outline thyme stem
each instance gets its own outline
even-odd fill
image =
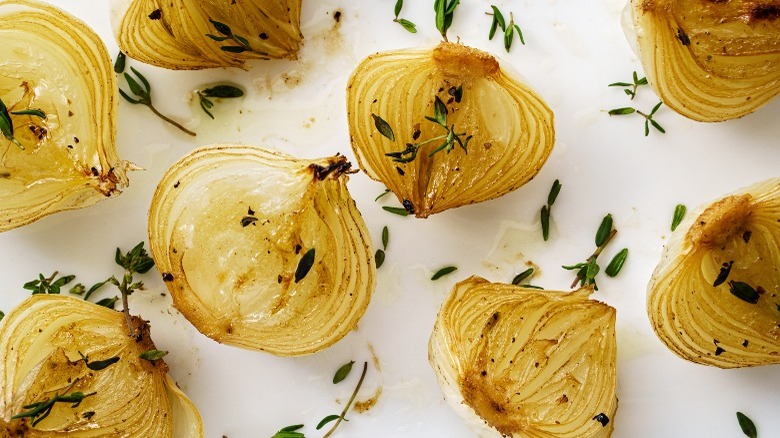
[[[172,125],[176,127],[187,134],[192,136],[196,136],[196,133],[186,128],[182,125],[174,120],[163,114],[158,111],[152,104],[148,104],[148,106],[153,113],[165,121]]]
[[[345,407],[340,416],[336,422],[331,428],[323,437],[324,438],[330,437],[344,419],[358,393],[362,385],[367,372],[367,362],[364,362],[363,369],[360,378],[356,387],[351,397]]]

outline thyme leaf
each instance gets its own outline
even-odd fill
[[[169,352],[155,349],[151,349],[146,351],[145,351],[139,355],[139,358],[152,362],[159,360],[166,356]]]
[[[210,110],[214,106],[214,102],[208,98],[236,98],[244,96],[244,91],[240,88],[230,85],[221,84],[202,90],[196,90],[196,93],[199,99],[199,103],[202,110],[212,119],[214,119],[214,117]]]
[[[356,361],[351,361],[346,363],[339,368],[334,375],[332,380],[333,384],[337,384],[344,380],[350,373],[355,362]]]
[[[675,208],[671,224],[671,231],[675,231],[682,221],[687,211],[687,207],[682,204],[678,204]]]
[[[380,133],[384,136],[390,140],[394,142],[395,140],[395,136],[393,131],[391,127],[384,119],[377,115],[372,113],[373,118],[375,123],[375,126]]]
[[[294,279],[295,283],[297,283],[304,279],[311,269],[315,260],[315,248],[311,248],[306,252],[300,260],[297,266],[295,273]]]
[[[751,419],[741,412],[736,412],[737,419],[741,429],[746,436],[750,438],[757,438],[757,430],[755,425]]]
[[[516,275],[511,282],[511,284],[516,285],[520,285],[521,282],[526,279],[531,277],[534,273],[535,272],[534,268],[529,268],[524,271]]]
[[[435,272],[431,278],[431,281],[435,281],[457,270],[457,267],[453,266],[447,266],[442,268]]]
[[[296,425],[292,425],[282,428],[270,438],[305,438],[304,434],[300,432],[296,432],[305,426],[302,424],[298,424]]]
[[[618,254],[616,254],[610,262],[605,270],[606,275],[610,277],[616,277],[622,269],[623,266],[627,258],[629,252],[627,248],[623,248]]]

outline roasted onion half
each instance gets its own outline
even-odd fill
[[[184,157],[166,172],[155,193],[150,211],[149,230],[151,252],[173,298],[174,304],[199,331],[220,342],[285,356],[309,354],[333,344],[354,328],[366,309],[375,285],[375,266],[369,236],[362,218],[346,188],[350,165],[343,156],[312,160],[301,159],[255,147],[218,145],[199,149]]]
[[[648,80],[665,104],[682,115],[698,121],[713,122],[737,118],[750,113],[766,103],[780,92],[780,1],[728,0],[630,0],[624,22],[629,40],[635,42]]]
[[[364,60],[351,75],[347,90],[348,120],[352,146],[361,167],[373,179],[381,181],[394,193],[410,213],[422,218],[452,208],[496,198],[520,187],[537,174],[551,152],[554,141],[553,113],[536,93],[500,66],[498,61],[490,54],[459,44],[444,42],[432,50],[404,50],[375,54]]]
[[[183,0],[158,1],[154,0],[111,0],[112,25],[121,50],[131,57],[142,62],[174,70],[189,70],[222,67],[243,67],[246,61],[254,59],[295,59],[303,37],[300,31],[301,0],[251,0],[231,1]]]
[[[140,334],[138,338],[129,336],[126,320],[122,313],[75,298],[58,295],[34,295],[8,314],[0,324],[0,435],[34,437],[95,437],[99,436],[199,438],[204,436],[202,421],[196,408],[167,374],[167,366],[163,360],[149,361],[138,356],[155,347],[150,337],[148,323],[134,316],[133,323]],[[75,393],[83,395],[81,402],[56,401],[47,416],[11,419],[31,410],[31,405]]]
[[[724,368],[746,367],[780,363],[780,177],[755,184],[702,207],[683,222],[672,235],[654,272],[648,290],[647,310],[653,327],[660,339],[677,355],[692,362]]]
[[[589,299],[591,289],[582,289],[570,293],[543,291],[505,284],[491,283],[481,278],[472,277],[456,285],[439,312],[429,344],[429,358],[447,400],[454,410],[463,417],[479,437],[608,437],[612,433],[614,416],[617,409],[616,386],[616,358],[615,309],[605,304]]]
[[[102,199],[119,194],[128,183],[126,174],[129,164],[117,158],[115,146],[115,131],[117,108],[116,81],[108,54],[102,41],[85,23],[48,4],[24,0],[0,1],[0,35],[3,41],[0,51],[0,96],[5,108],[0,108],[0,124],[5,125],[0,140],[0,232],[30,223],[55,212],[89,206]]]

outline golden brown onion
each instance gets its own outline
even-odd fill
[[[665,104],[679,113],[694,120],[712,122],[738,118],[754,111],[766,103],[780,92],[780,0],[755,1],[751,0],[631,0],[625,14],[631,14],[630,24],[627,19],[625,25],[629,40],[635,41],[648,80]]]
[[[615,310],[610,306],[588,298],[592,290],[582,289],[571,293],[544,291],[505,284],[491,283],[479,277],[472,277],[456,285],[439,312],[429,344],[429,358],[447,400],[453,409],[464,418],[480,437],[498,437],[505,436],[529,438],[566,437],[577,438],[610,436],[617,407],[616,388],[616,359]]]
[[[8,314],[0,324],[0,435],[34,437],[93,437],[100,436],[200,438],[204,436],[203,427],[198,411],[167,374],[167,366],[163,360],[150,361],[139,358],[140,354],[155,347],[150,337],[148,324],[139,318],[132,318],[141,335],[140,341],[128,335],[126,320],[122,313],[75,298],[57,295],[34,295]],[[90,394],[78,404],[57,402],[48,416],[33,427],[31,419],[11,419],[16,415],[29,410],[23,406],[48,400],[57,394],[64,395],[74,393]],[[90,370],[80,354],[85,355],[90,363],[119,358],[116,362],[100,370]]]
[[[259,59],[295,59],[303,37],[300,31],[301,0],[245,0],[237,1],[175,0],[161,2],[156,0],[112,0],[111,7],[114,33],[122,51],[132,58],[150,64],[174,70],[186,70],[222,67],[243,67],[246,60]],[[206,35],[210,34],[223,41],[218,41]]]
[[[530,88],[502,69],[496,59],[487,53],[458,44],[443,42],[433,50],[403,50],[372,55],[362,62],[353,73],[348,83],[347,96],[348,117],[352,146],[361,167],[371,178],[383,182],[407,208],[420,218],[452,208],[498,197],[518,188],[535,176],[551,152],[554,141],[553,113]],[[465,150],[456,141],[451,151],[444,150],[428,156],[447,139],[436,140],[419,148],[415,159],[408,163],[400,163],[385,154],[405,151],[406,145],[424,142],[446,134],[447,129],[425,118],[435,116],[435,97],[440,98],[447,108],[446,125],[454,129],[464,143],[468,136],[472,136]],[[373,114],[388,122],[394,133],[394,142],[378,131]]]
[[[780,363],[780,177],[755,184],[703,207],[689,216],[672,235],[654,272],[648,290],[647,308],[652,325],[660,339],[676,354],[689,361],[724,368],[745,367]]]
[[[0,3],[0,35],[4,42],[0,49],[0,98],[7,107],[18,145],[0,134],[0,232],[30,223],[55,212],[89,206],[104,198],[117,195],[128,184],[126,172],[130,165],[117,157],[115,146],[115,129],[117,108],[115,76],[103,42],[85,23],[49,5],[28,0],[13,0]],[[33,115],[15,115],[10,112],[40,108],[46,119]]]
[[[254,147],[217,145],[200,149],[184,157],[167,171],[155,193],[150,211],[149,230],[151,252],[173,298],[174,304],[199,331],[220,342],[286,356],[312,353],[333,344],[354,328],[366,309],[375,285],[375,266],[369,238],[364,222],[346,188],[350,164],[341,156],[314,160],[300,159]]]

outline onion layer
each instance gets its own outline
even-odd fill
[[[589,299],[590,290],[583,289],[570,293],[543,291],[505,284],[495,284],[478,277],[472,277],[456,285],[439,312],[429,344],[429,358],[447,400],[454,410],[467,420],[479,437],[608,437],[613,429],[613,419],[617,408],[616,387],[616,361],[615,310],[608,305]]]
[[[89,206],[102,199],[119,194],[128,183],[126,175],[129,164],[119,160],[115,148],[115,129],[117,108],[115,76],[103,42],[85,23],[49,5],[28,0],[11,0],[0,3],[0,36],[4,42],[0,49],[0,97],[8,109],[15,137],[21,146],[15,144],[8,138],[0,135],[0,232],[30,223],[55,212]],[[11,112],[40,108],[46,117],[31,115],[16,115]]]
[[[352,146],[361,167],[371,178],[383,182],[411,212],[422,218],[455,207],[496,198],[520,187],[537,174],[551,152],[554,141],[553,113],[536,93],[501,68],[497,60],[488,54],[462,45],[444,42],[433,50],[405,50],[375,54],[363,61],[353,73],[348,83],[347,98],[348,119]],[[424,142],[446,134],[445,128],[424,118],[434,117],[436,96],[446,105],[448,113],[446,125],[461,135],[462,142],[473,136],[465,149],[456,144],[452,151],[442,151],[429,156],[445,139],[441,139],[421,147],[414,161],[400,164],[385,154],[403,151],[406,145]],[[372,115],[378,116],[388,123],[394,132],[395,142],[381,134]]]
[[[132,58],[150,64],[174,70],[186,70],[225,67],[243,67],[245,62],[252,59],[295,59],[303,37],[300,31],[301,0],[249,0],[233,1],[173,0],[160,2],[156,0],[111,0],[112,20],[115,35],[122,51]],[[210,20],[226,25],[235,38],[229,37],[213,24]],[[210,38],[209,34],[216,36],[217,40]]]
[[[375,285],[375,269],[369,237],[364,222],[346,188],[350,164],[342,156],[313,160],[306,160],[249,146],[212,146],[197,150],[182,159],[167,171],[155,193],[150,211],[149,230],[151,252],[173,298],[174,304],[199,331],[220,342],[285,356],[309,354],[333,344],[354,328],[366,309]]]
[[[71,297],[56,295],[34,295],[5,317],[0,326],[0,435],[34,437],[86,437],[109,436],[142,437],[204,437],[203,426],[198,411],[167,374],[167,366],[162,359],[152,362],[139,358],[141,353],[154,348],[147,323],[139,318],[133,320],[142,335],[140,340],[129,336],[126,322],[122,313]],[[67,403],[56,403],[48,416],[33,427],[29,419],[10,419],[27,410],[23,406],[51,399],[55,394],[66,395],[76,391],[95,394],[87,397],[77,406]],[[117,357],[118,361],[101,370],[90,370],[82,358],[82,353],[91,363]]]
[[[647,310],[653,327],[660,339],[677,355],[692,362],[726,368],[754,366],[780,363],[780,177],[755,184],[707,205],[688,217],[672,235],[654,272],[648,290]],[[754,291],[746,290],[743,284],[748,285]]]
[[[629,6],[633,21],[626,28],[629,40],[635,40],[648,80],[665,104],[679,113],[694,120],[712,122],[737,118],[752,112],[766,103],[780,92],[780,3],[776,0],[758,2],[747,0],[718,1],[714,0],[630,0]]]

